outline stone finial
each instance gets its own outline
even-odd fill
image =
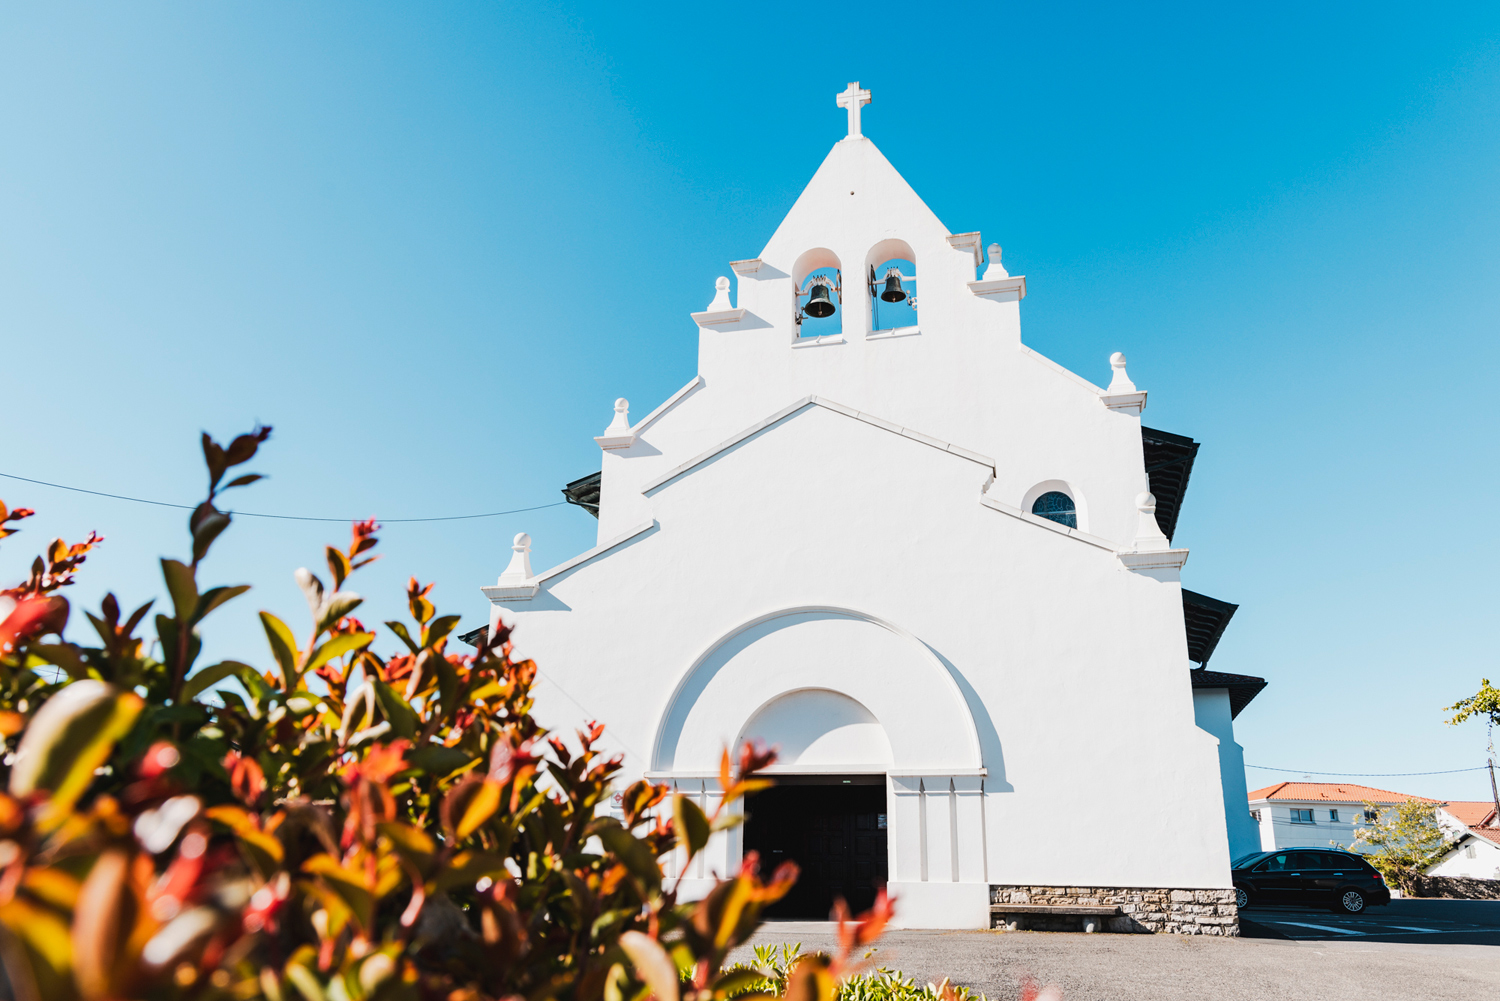
[[[1126,356],[1121,352],[1115,352],[1109,357],[1113,372],[1112,380],[1107,390],[1108,394],[1127,393],[1136,393],[1138,389],[1126,373]]]
[[[614,413],[613,419],[605,431],[605,436],[621,435],[629,432],[630,426],[628,417],[629,405],[627,398],[618,398],[614,403],[613,409]]]
[[[1002,251],[1001,245],[997,243],[991,243],[988,248],[988,264],[982,280],[986,281],[1010,277],[1001,261]]]
[[[531,537],[523,532],[515,535],[512,546],[513,554],[511,561],[498,580],[500,584],[511,583],[530,579],[533,575],[529,557],[531,545]]]
[[[727,277],[721,276],[715,281],[716,295],[707,308],[706,312],[713,312],[726,311],[732,309],[729,292],[731,282]]]
[[[1162,532],[1156,518],[1156,498],[1150,492],[1144,492],[1137,495],[1136,502],[1138,510],[1138,525],[1134,542],[1134,549],[1138,552],[1147,552],[1164,551],[1170,549],[1170,542]]]
[[[620,398],[615,401],[613,419],[602,435],[594,439],[601,448],[608,451],[628,448],[635,442],[635,436],[630,425],[628,399]]]

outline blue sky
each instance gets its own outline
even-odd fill
[[[200,428],[225,437],[264,420],[277,430],[255,468],[271,476],[236,500],[245,510],[336,517],[457,515],[551,503],[562,483],[598,468],[597,435],[622,394],[644,413],[694,375],[696,335],[687,313],[704,307],[728,261],[756,254],[845,125],[833,95],[855,78],[875,92],[863,128],[949,227],[1002,242],[1009,270],[1029,276],[1022,335],[1028,344],[1099,383],[1117,349],[1150,397],[1146,423],[1203,441],[1176,540],[1192,549],[1186,586],[1241,604],[1213,665],[1273,682],[1237,724],[1249,762],[1332,772],[1417,772],[1480,764],[1483,727],[1446,728],[1439,708],[1500,674],[1494,655],[1500,266],[1500,9],[1493,4],[1395,5],[1010,4],[838,7],[306,4],[7,5],[0,13],[0,381],[6,402],[0,472],[189,504],[201,490]],[[388,528],[382,561],[356,578],[372,621],[400,613],[406,576],[438,581],[439,605],[479,622],[514,532],[530,531],[541,567],[591,546],[595,523],[577,508],[554,508],[511,517]],[[131,601],[156,595],[155,556],[185,553],[184,514],[0,480],[0,498],[42,511],[0,549],[0,577],[13,579],[51,536],[107,535],[73,597],[92,605],[107,586]],[[265,606],[300,624],[305,613],[290,573],[348,534],[342,525],[240,520],[214,551],[205,578],[257,587],[209,623],[208,655],[267,659],[253,612]],[[1476,773],[1369,782],[1449,799],[1488,796],[1488,780]],[[1301,776],[1251,770],[1251,784]]]

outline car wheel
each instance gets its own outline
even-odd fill
[[[1336,910],[1343,913],[1354,914],[1361,913],[1366,907],[1366,899],[1364,894],[1356,889],[1346,889],[1341,892],[1338,899]]]
[[[1235,900],[1237,908],[1244,908],[1249,906],[1250,902],[1250,894],[1244,887],[1235,887]]]

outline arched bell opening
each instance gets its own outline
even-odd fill
[[[843,286],[841,264],[837,256],[825,248],[815,248],[804,253],[799,257],[793,269],[794,289],[794,315],[798,338],[812,338],[841,334],[843,320],[840,314],[843,303]]]
[[[867,282],[871,303],[871,331],[879,331],[916,326],[918,322],[915,252],[902,240],[891,239],[883,241],[872,248],[867,258]]]

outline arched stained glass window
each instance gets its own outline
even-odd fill
[[[1078,527],[1074,501],[1066,494],[1059,491],[1050,491],[1039,496],[1033,504],[1031,513],[1074,529]]]

